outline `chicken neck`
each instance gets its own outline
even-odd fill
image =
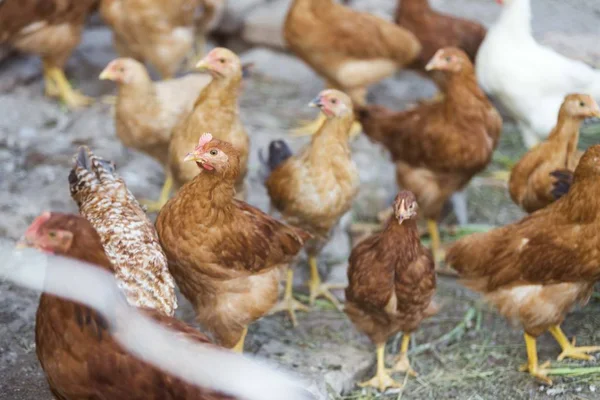
[[[475,113],[478,117],[480,114],[480,107],[477,107],[482,103],[487,103],[487,97],[477,84],[476,78],[472,70],[465,70],[458,73],[451,74],[447,79],[445,98],[443,105],[446,115],[449,119],[453,119],[457,115],[466,115],[470,113]]]
[[[566,149],[565,160],[565,168],[567,168],[571,157],[576,153],[579,136],[579,132],[582,121],[581,119],[568,115],[566,111],[560,111],[557,125],[550,134],[547,140],[560,144],[560,149]]]
[[[529,38],[533,42],[533,38],[531,32],[531,7],[530,0],[511,0],[504,5],[504,9],[494,28],[499,30],[515,39],[518,38],[521,40]]]
[[[147,73],[145,72],[138,75],[130,82],[118,85],[118,90],[117,105],[132,104],[134,105],[143,104],[145,108],[155,109],[157,114],[160,107],[159,99],[157,98],[156,91],[154,84]]]
[[[400,21],[405,18],[415,19],[420,20],[426,18],[427,14],[432,10],[427,0],[402,0],[398,9],[397,16],[397,20]]]
[[[352,126],[354,119],[352,115],[339,118],[330,118],[325,121],[321,128],[312,138],[311,143],[310,158],[313,165],[331,162],[340,152],[346,155],[350,156],[349,131]]]
[[[210,225],[216,223],[221,223],[232,215],[234,205],[233,201],[235,193],[234,186],[235,178],[224,178],[212,172],[202,170],[190,183],[181,188],[178,196],[185,206],[186,202],[189,206],[179,207],[179,209],[186,210],[193,208],[194,218],[202,221],[203,225]]]
[[[203,105],[203,109],[232,110],[236,110],[241,80],[242,78],[240,73],[239,77],[227,78],[214,78],[200,94],[194,105],[195,111],[200,103]]]
[[[384,245],[384,247],[391,249],[397,254],[402,254],[402,257],[409,259],[415,259],[418,255],[418,251],[420,248],[420,237],[418,232],[416,219],[409,219],[404,221],[400,224],[396,218],[392,216],[381,234]]]

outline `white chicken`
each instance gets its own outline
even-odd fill
[[[600,71],[594,69],[582,62],[570,59],[536,42],[531,33],[531,0],[495,0],[505,7],[495,25],[489,30],[485,39],[480,48],[476,58],[476,73],[480,86],[492,97],[499,102],[516,121],[526,145],[531,148],[542,138],[547,137],[555,124],[557,115],[564,97],[571,93],[585,93],[600,101]]]

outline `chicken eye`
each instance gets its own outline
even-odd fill
[[[446,62],[449,62],[453,59],[449,56],[445,57]]]
[[[57,235],[56,232],[52,231],[51,230],[48,234],[49,238],[56,238]]]
[[[212,149],[211,151],[210,149],[210,155],[215,156],[219,153],[218,152],[216,149]]]
[[[225,64],[226,60],[224,58],[220,58],[219,61],[221,64]]]
[[[337,104],[337,99],[333,98],[335,99],[331,99],[331,103],[333,104]]]
[[[580,101],[579,106],[581,107],[585,107],[585,103],[582,101]]]

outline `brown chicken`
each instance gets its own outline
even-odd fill
[[[512,170],[509,182],[509,192],[514,202],[530,213],[546,206],[554,201],[553,190],[555,186],[556,178],[550,174],[558,170],[574,171],[580,158],[577,149],[580,126],[584,119],[592,117],[600,117],[600,109],[592,97],[588,95],[578,94],[570,94],[565,99],[560,109],[557,124],[546,140],[527,152],[515,166]]]
[[[165,80],[173,77],[192,48],[194,40],[194,16],[199,0],[102,0],[100,10],[105,21],[112,27],[114,34],[113,38],[115,47],[121,57],[130,57],[142,62],[147,62],[156,68]]]
[[[415,36],[407,30],[373,15],[356,11],[337,3],[333,0],[294,0],[285,21],[284,32],[285,39],[290,49],[327,81],[327,86],[341,90],[349,94],[355,105],[366,105],[367,87],[393,75],[399,69],[414,61],[421,51],[421,47]],[[312,134],[322,123],[321,119],[309,128]]]
[[[425,67],[439,49],[447,47],[456,47],[462,49],[473,63],[479,47],[486,35],[486,29],[479,23],[437,12],[431,8],[428,0],[399,0],[395,18],[396,23],[414,34],[420,42],[422,47],[420,55],[409,67],[425,74]],[[428,76],[432,78],[439,88],[443,90],[445,74],[435,71],[429,71]]]
[[[415,196],[411,192],[401,191],[394,201],[394,214],[389,220],[384,230],[365,239],[355,247],[350,255],[348,273],[349,284],[346,290],[346,303],[345,312],[360,331],[366,334],[377,347],[377,371],[375,377],[359,386],[373,386],[382,391],[389,387],[401,387],[402,385],[394,381],[386,371],[384,359],[386,340],[400,332],[404,332],[401,348],[396,364],[392,370],[416,375],[410,365],[407,354],[411,333],[417,329],[423,319],[435,313],[437,307],[433,301],[436,285],[435,264],[429,251],[421,245],[416,223],[418,207]]]
[[[191,385],[162,371],[130,354],[117,343],[112,336],[107,321],[93,310],[83,305],[48,294],[42,294],[36,316],[36,352],[49,384],[52,393],[56,399],[65,400],[92,399],[135,400],[162,399],[217,400],[230,399],[230,397]],[[34,221],[25,234],[21,245],[87,262],[107,270],[112,270],[112,265],[104,253],[100,238],[88,221],[79,216],[55,213],[44,213]],[[156,321],[196,342],[210,344],[209,340],[204,335],[182,322],[149,309],[143,309],[144,313]]]
[[[201,92],[212,81],[209,74],[190,74],[180,78],[153,83],[145,67],[137,61],[130,58],[119,58],[111,62],[102,72],[99,78],[115,81],[118,86],[115,121],[117,136],[125,146],[139,150],[149,155],[166,167],[168,162],[168,150],[171,134],[174,127],[192,111],[195,102]],[[167,167],[165,172],[166,180],[158,202],[144,202],[148,207],[150,211],[157,211],[167,200],[172,187],[172,180]]]
[[[312,278],[308,284],[310,291],[310,304],[312,305],[317,297],[324,296],[339,307],[339,303],[329,289],[336,286],[322,283],[317,264],[317,256],[328,240],[332,230],[337,224],[342,216],[351,208],[352,202],[358,192],[359,182],[358,170],[351,158],[351,151],[349,141],[351,127],[354,121],[353,105],[349,97],[344,93],[331,89],[322,92],[311,104],[319,108],[326,117],[326,121],[312,138],[311,143],[295,156],[288,153],[289,158],[272,166],[272,171],[265,184],[270,197],[272,206],[277,209],[288,223],[306,230],[315,237],[306,244]],[[294,309],[305,310],[306,309],[292,298],[292,287],[293,271],[289,269],[284,300],[275,310],[287,310],[295,324]],[[273,158],[271,153],[268,158]]]
[[[198,320],[204,328],[213,334],[217,342],[225,347],[242,352],[248,325],[265,315],[277,301],[281,269],[287,266],[301,249],[310,235],[302,230],[285,225],[246,203],[234,199],[234,186],[240,172],[240,155],[233,145],[214,138],[208,133],[202,136],[195,149],[185,157],[186,162],[192,162],[199,170],[199,174],[182,188],[163,208],[158,215],[157,227],[161,243],[167,255],[170,270],[182,292],[195,308]]]
[[[434,256],[437,262],[442,258],[437,221],[447,200],[456,192],[465,187],[474,175],[482,171],[489,163],[500,136],[502,124],[501,117],[477,84],[472,64],[464,51],[454,48],[440,49],[425,69],[443,72],[446,76],[445,98],[438,102],[424,104],[406,111],[392,112],[380,106],[367,106],[359,109],[358,116],[366,134],[373,140],[382,144],[389,150],[396,165],[397,180],[400,187],[414,193],[424,216],[427,220]]]
[[[74,48],[79,44],[86,17],[97,7],[99,0],[5,0],[0,2],[0,44],[7,43],[20,51],[36,54],[42,57],[45,83],[45,92],[47,96],[60,98],[68,107],[73,108],[89,105],[92,100],[73,90],[64,73],[64,67]]]
[[[196,101],[193,111],[174,128],[169,148],[169,166],[173,180],[173,185],[176,190],[186,183],[190,181],[199,173],[199,169],[192,163],[183,161],[187,153],[197,144],[200,137],[203,133],[210,132],[218,139],[231,143],[240,154],[240,169],[236,182],[236,190],[239,195],[243,195],[244,189],[244,180],[247,170],[249,147],[249,137],[240,119],[238,101],[242,76],[242,66],[238,57],[232,51],[222,48],[215,48],[197,65],[200,69],[208,72],[213,76],[213,80],[202,92]]]
[[[528,359],[528,364],[522,369],[544,382],[551,384],[551,380],[546,376],[546,365],[538,365],[536,346],[536,337],[549,330],[563,350],[558,359],[569,358],[588,360],[593,358],[586,353],[600,351],[600,347],[577,347],[567,339],[560,327],[568,311],[577,304],[585,304],[592,293],[595,282],[600,279],[600,262],[597,256],[600,240],[597,233],[600,228],[600,204],[597,199],[600,192],[600,145],[595,145],[587,150],[576,169],[571,190],[557,201],[515,223],[485,233],[475,234],[461,239],[448,250],[447,261],[460,275],[466,286],[481,293],[505,318],[524,327]]]

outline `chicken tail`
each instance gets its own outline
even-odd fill
[[[292,152],[290,148],[285,141],[281,140],[275,140],[270,143],[268,149],[268,155],[266,158],[263,152],[263,149],[259,149],[259,159],[262,166],[261,170],[261,174],[265,180],[269,177],[270,173],[283,163],[285,161],[292,156]]]
[[[553,183],[551,193],[554,199],[558,199],[567,194],[572,184],[573,180],[573,171],[564,169],[562,170],[557,170],[550,173],[550,175],[556,179]]]

